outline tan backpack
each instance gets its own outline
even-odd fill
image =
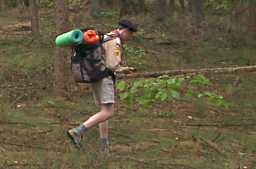
[[[110,40],[107,41],[102,44],[104,51],[104,55],[103,55],[105,62],[106,67],[113,71],[115,71],[123,62],[122,52],[123,52],[122,44],[120,38],[116,37],[115,37]]]

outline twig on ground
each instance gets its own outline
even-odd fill
[[[217,144],[209,140],[202,137],[199,137],[200,141],[201,141],[206,145],[215,150],[215,151],[221,155],[225,155],[223,151],[219,148]]]

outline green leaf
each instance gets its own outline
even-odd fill
[[[172,118],[176,116],[176,112],[154,112],[155,116],[161,118]]]
[[[198,96],[196,97],[200,98],[204,96],[202,93],[200,93],[196,95]]]
[[[50,100],[47,101],[48,105],[52,106],[56,106],[56,103],[54,101]]]
[[[118,81],[117,85],[116,86],[117,89],[122,91],[123,90],[125,89],[127,85],[126,86],[126,82],[122,80],[123,81]]]
[[[186,96],[189,97],[195,97],[197,93],[191,88],[190,87],[187,91]]]
[[[139,97],[136,99],[139,103],[140,104],[146,106],[150,105],[154,100],[148,99],[143,97]]]
[[[161,102],[162,101],[166,101],[168,97],[167,93],[163,92],[161,92],[160,97]]]
[[[191,84],[198,85],[207,85],[211,84],[210,80],[207,79],[204,75],[200,74],[196,76],[195,77],[195,78],[190,81]]]
[[[180,88],[181,85],[184,80],[185,80],[184,77],[181,77],[177,78],[170,78],[166,81],[168,88],[174,89],[178,90],[176,89]]]
[[[127,99],[129,97],[130,93],[126,92],[122,93],[120,93],[120,99],[123,100]]]
[[[180,93],[178,91],[174,90],[172,90],[171,93],[171,95],[173,98],[180,99]]]
[[[173,79],[168,79],[167,82],[168,85],[172,85],[176,83],[176,80],[172,78]]]

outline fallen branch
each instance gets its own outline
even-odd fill
[[[25,148],[32,149],[43,150],[49,152],[53,152],[64,153],[68,153],[67,151],[60,149],[54,149],[50,147],[45,147],[41,145],[41,146],[36,145],[32,145],[24,143],[13,143],[5,141],[0,141],[0,143],[1,145],[12,146]]]
[[[189,127],[252,127],[256,126],[256,124],[255,122],[237,123],[232,123],[214,122],[207,122],[199,123],[193,122],[195,123],[179,123],[174,125],[174,126]],[[39,122],[35,124],[27,122],[16,122],[4,121],[0,120],[0,125],[22,125],[26,126],[37,127],[40,125],[46,125],[44,126],[51,125],[62,125],[75,126],[79,124],[77,123],[73,123],[75,122],[69,123],[53,122],[49,123],[45,122]],[[159,130],[163,131],[167,131],[171,129],[160,129],[159,127]],[[118,135],[124,135],[121,133],[115,133]]]
[[[40,164],[36,163],[11,163],[9,164],[4,164],[3,168],[4,167],[16,167],[18,168],[23,167],[21,168],[26,167],[30,167],[28,168],[33,167],[40,167]]]
[[[256,123],[184,123],[186,124],[182,124],[179,126],[194,127],[252,127],[256,126]]]
[[[121,74],[117,74],[117,78],[119,79],[136,78],[152,78],[161,76],[166,75],[177,75],[196,74],[200,73],[205,74],[219,74],[223,73],[228,74],[236,73],[249,72],[255,72],[256,70],[256,65],[251,66],[233,67],[214,68],[210,68],[194,69],[186,69],[170,70],[155,72],[147,72],[139,73]]]
[[[61,123],[57,122],[47,122],[49,123],[45,122],[40,122],[33,124],[35,123],[25,122],[17,122],[19,121],[15,122],[9,121],[4,121],[0,120],[0,125],[20,125],[34,127],[38,127],[40,125],[46,125],[44,126],[51,125],[62,125]]]
[[[212,148],[213,149],[218,153],[221,155],[225,155],[225,153],[220,149],[222,148],[219,148],[217,144],[213,142],[202,137],[199,138],[200,140],[201,141],[205,144]]]
[[[154,166],[159,168],[172,169],[176,168],[183,169],[194,169],[193,167],[181,164],[172,163],[168,162],[161,161],[162,159],[161,160],[159,159],[147,160],[143,159],[135,158],[128,156],[113,156],[114,160],[127,160],[136,162],[136,163],[148,166]]]

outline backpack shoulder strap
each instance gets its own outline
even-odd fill
[[[119,37],[118,35],[111,32],[106,34],[105,33],[103,43],[111,40],[116,38],[120,38]]]

